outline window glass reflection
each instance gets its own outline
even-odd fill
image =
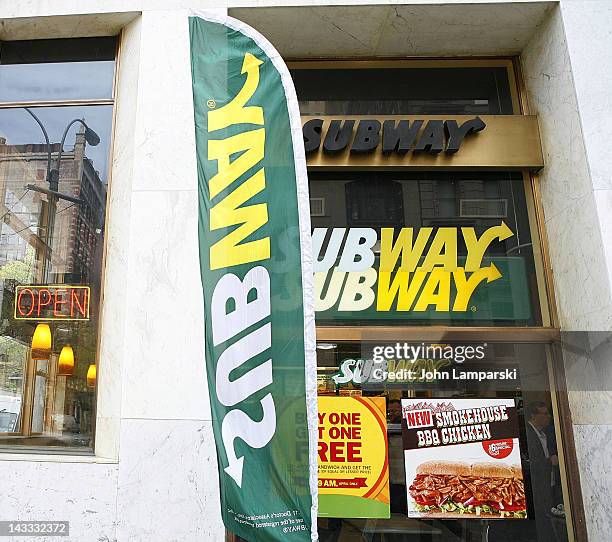
[[[112,98],[114,70],[114,61],[116,42],[115,38],[88,38],[84,39],[61,39],[5,42],[0,44],[0,101],[7,102],[75,100]]]
[[[112,105],[0,108],[0,446],[92,447],[95,414],[96,356],[109,155],[111,139]]]
[[[86,152],[83,158],[96,170],[101,181],[106,184],[111,132],[112,106],[101,105],[97,106],[33,107],[28,109],[37,116],[46,130],[49,138],[54,147],[52,155],[56,158],[62,136],[69,122],[75,119],[81,119],[98,134],[100,141],[96,146],[87,146]],[[11,108],[9,109],[0,109],[0,142],[9,147],[4,149],[7,154],[11,145],[29,146],[28,151],[38,157],[47,153],[45,138],[41,128],[25,108]],[[86,144],[82,137],[77,141],[77,133],[84,134],[83,125],[76,123],[69,128],[63,151],[74,152],[75,146]],[[18,153],[14,153],[15,158],[11,160],[13,170],[26,167],[15,165],[20,162],[30,164],[29,169],[33,168],[32,156],[22,152],[23,160],[16,159]],[[61,166],[70,161],[65,153]],[[43,162],[36,161],[37,167],[47,165]]]
[[[468,115],[513,114],[513,107],[509,88],[507,68],[502,67],[447,67],[443,68],[430,68],[306,69],[295,69],[291,70],[300,104],[301,115],[404,115],[463,114]]]
[[[7,102],[40,101],[53,101],[65,99],[72,99],[111,98],[114,67],[114,61],[94,62],[12,65],[0,65],[0,100]]]

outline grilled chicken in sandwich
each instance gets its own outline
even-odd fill
[[[434,514],[473,514],[485,517],[493,517],[522,518],[526,517],[526,504],[522,472],[521,467],[517,465],[510,466],[502,463],[479,463],[469,464],[464,462],[442,461],[428,461],[417,466],[416,476],[409,488],[409,494],[414,500],[419,511]]]

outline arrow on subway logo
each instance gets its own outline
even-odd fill
[[[503,220],[500,225],[489,228],[477,239],[474,227],[462,227],[461,230],[466,245],[468,249],[468,254],[465,265],[466,271],[474,271],[478,269],[484,253],[479,250],[470,250],[470,248],[478,246],[483,247],[487,247],[496,239],[502,241],[511,237],[514,235],[512,231]]]

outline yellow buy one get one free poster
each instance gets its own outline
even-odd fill
[[[323,396],[318,398],[318,459],[319,517],[352,518],[390,518],[388,446],[386,420],[386,401],[384,397],[333,397]]]

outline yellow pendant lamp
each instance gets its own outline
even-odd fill
[[[33,360],[49,360],[50,358],[52,346],[52,337],[50,328],[48,324],[40,323],[36,327],[32,338],[31,349],[31,355]]]
[[[72,347],[69,345],[65,345],[62,349],[59,356],[58,363],[58,375],[67,376],[72,376],[74,372],[74,353]]]
[[[95,364],[90,364],[88,368],[87,373],[86,379],[87,381],[87,386],[91,388],[94,388],[96,384],[96,379],[97,373]]]

